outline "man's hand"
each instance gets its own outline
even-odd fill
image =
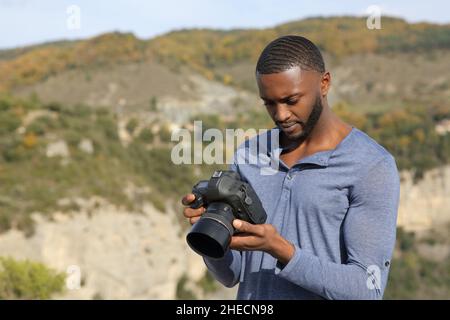
[[[267,252],[273,256],[283,264],[287,264],[295,253],[295,247],[278,233],[274,226],[269,224],[264,224],[254,225],[236,218],[233,222],[233,226],[242,233],[238,233],[231,238],[230,248],[241,251],[253,251],[258,250]]]
[[[205,212],[205,208],[201,207],[197,209],[193,209],[189,207],[188,207],[195,199],[195,195],[193,194],[186,194],[182,199],[182,204],[187,207],[184,208],[183,213],[184,216],[189,219],[190,224],[192,225],[200,219],[201,215]]]

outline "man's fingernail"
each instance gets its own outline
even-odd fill
[[[242,226],[242,222],[239,220],[234,220],[234,223],[233,223],[235,227],[236,228],[240,228]]]

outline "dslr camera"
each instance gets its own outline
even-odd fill
[[[214,258],[219,258],[223,257],[228,248],[231,238],[236,231],[232,224],[233,220],[237,218],[253,224],[260,224],[265,223],[267,216],[265,211],[259,199],[251,185],[241,180],[240,175],[234,171],[215,171],[209,181],[205,180],[200,181],[193,187],[192,193],[196,196],[190,207],[195,209],[204,206],[206,210],[199,220],[196,222],[187,236],[187,242],[191,248],[197,253],[203,256]]]

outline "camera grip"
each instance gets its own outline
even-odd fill
[[[203,206],[204,206],[203,196],[200,194],[195,192],[193,193],[195,197],[195,198],[193,202],[191,203],[190,208],[195,209],[197,209]]]

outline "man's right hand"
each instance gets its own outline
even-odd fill
[[[185,207],[183,211],[184,216],[189,219],[190,224],[192,225],[199,220],[201,216],[205,211],[205,207],[202,207],[195,209],[190,208],[189,206],[195,199],[195,195],[193,194],[186,194],[182,199],[182,204],[187,207]]]

